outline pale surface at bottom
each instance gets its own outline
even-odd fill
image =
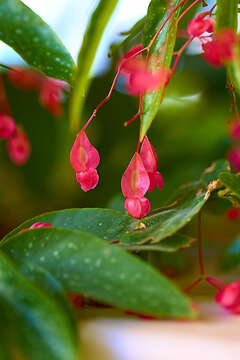
[[[152,321],[140,320],[132,318],[127,319],[102,317],[94,320],[85,320],[81,322],[80,327],[83,356],[83,360],[174,360],[178,359],[191,360],[217,360],[240,359],[240,316],[233,316],[223,311],[213,303],[201,303],[199,305],[201,316],[199,320],[195,321]]]

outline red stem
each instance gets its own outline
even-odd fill
[[[192,9],[190,8],[193,8],[199,1],[200,3],[200,0],[196,0],[182,13],[178,19],[178,23],[179,23],[186,13],[190,10]]]
[[[139,106],[138,112],[129,120],[124,123],[124,125],[125,127],[129,125],[129,124],[133,122],[140,116],[142,108],[142,97],[143,99],[142,95],[140,95]]]
[[[183,291],[186,293],[188,293],[189,292],[200,283],[203,279],[204,278],[200,277],[195,281],[188,287]]]
[[[139,137],[137,145],[136,152],[138,153],[140,146],[141,142],[140,137]]]
[[[85,131],[87,127],[95,116],[96,116],[98,110],[109,100],[111,96],[115,86],[118,78],[120,74],[121,69],[120,65],[117,69],[117,72],[115,76],[109,92],[107,96],[103,99],[93,112],[92,114],[84,126],[83,129]]]
[[[206,281],[213,286],[219,290],[223,290],[221,289],[226,287],[226,284],[223,282],[213,277],[208,276],[208,277],[205,278]]]

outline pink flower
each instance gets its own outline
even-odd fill
[[[8,71],[7,73],[9,81],[18,88],[24,90],[31,90],[37,88],[39,80],[40,80],[40,75],[36,71],[32,70],[22,67],[14,67],[14,68]]]
[[[122,177],[121,184],[122,192],[125,198],[140,198],[144,196],[148,189],[150,184],[150,182],[148,174],[144,166],[141,158],[139,154],[135,153]]]
[[[235,121],[231,124],[230,129],[230,134],[229,134],[232,139],[235,140],[239,140],[240,138],[240,123],[239,121]]]
[[[58,80],[50,78],[46,78],[44,77],[41,82],[40,84],[39,95],[40,102],[43,107],[50,111],[52,115],[58,117],[62,116],[63,112],[62,104],[61,103],[63,95],[63,92],[67,87],[66,83],[60,80]]]
[[[240,215],[240,209],[232,207],[230,208],[226,211],[227,220],[228,219],[229,221],[233,221],[238,219]]]
[[[201,36],[204,32],[207,32],[212,33],[214,30],[215,21],[210,17],[208,18],[204,18],[204,15],[206,14],[199,14],[199,15],[190,21],[187,28],[188,32],[190,36],[197,37]]]
[[[11,137],[14,133],[16,129],[16,125],[14,119],[11,117],[4,114],[0,114],[0,138],[5,139]]]
[[[128,61],[125,61],[131,59],[129,58],[134,58],[135,54],[137,54],[141,49],[142,51],[142,44],[138,44],[134,46],[126,53],[125,53],[118,64],[118,67],[124,68],[125,65],[128,66]]]
[[[229,29],[225,29],[220,33],[211,38],[209,38],[207,42],[204,41],[202,42],[203,54],[204,59],[213,66],[218,67],[222,66],[227,62],[233,61],[235,55],[234,51],[234,47],[237,41],[237,37],[233,30]]]
[[[84,130],[81,130],[78,134],[72,148],[70,155],[70,161],[73,168],[76,172],[76,178],[81,187],[83,191],[87,191],[91,189],[95,188],[98,183],[99,178],[96,169],[99,164],[100,160],[99,154],[97,150],[90,142]]]
[[[223,289],[218,292],[215,298],[215,301],[223,308],[235,314],[240,314],[240,281],[234,281]]]
[[[124,205],[129,214],[133,217],[139,219],[146,216],[149,212],[151,207],[150,203],[148,199],[144,197],[140,197],[142,198],[127,198],[125,201]]]
[[[149,188],[150,182],[148,174],[138,153],[135,153],[131,160],[129,165],[123,175],[121,182],[121,186],[124,197],[126,198],[125,203],[125,207],[129,214],[135,218],[141,218],[147,215],[150,210],[150,203],[148,199],[144,197],[145,194]]]
[[[86,192],[96,187],[98,183],[99,179],[99,176],[96,169],[92,168],[90,168],[84,171],[78,172],[77,171],[76,176],[77,181],[81,186],[82,190]]]
[[[238,146],[234,146],[236,147],[231,148],[228,153],[227,156],[228,159],[232,168],[236,171],[240,171],[240,147]]]
[[[144,140],[141,147],[140,155],[144,166],[148,174],[150,180],[150,184],[148,190],[150,192],[154,190],[156,186],[161,190],[164,184],[163,182],[163,178],[160,172],[157,171],[158,162],[157,157],[156,151],[155,150],[149,141],[147,136],[145,136]]]
[[[7,144],[7,149],[9,156],[13,162],[17,165],[21,165],[25,164],[28,159],[30,155],[31,150],[31,146],[27,137],[23,130],[18,127],[15,133],[12,137],[8,139]]]
[[[135,53],[141,49],[139,45],[137,48],[132,48],[129,52],[124,55],[119,64],[121,68],[121,74],[125,77],[126,81],[126,89],[130,94],[134,96],[138,96],[147,92],[156,90],[160,87],[166,83],[169,72],[166,69],[162,68],[154,72],[153,72],[148,68],[146,60],[138,57],[133,57],[134,53]]]

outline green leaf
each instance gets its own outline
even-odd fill
[[[224,172],[219,175],[219,179],[222,184],[224,185],[230,190],[231,194],[239,198],[240,198],[240,177],[232,173],[228,173]]]
[[[230,28],[237,32],[238,22],[238,0],[217,0],[216,23],[216,27],[215,25],[216,32],[220,32],[223,28]],[[238,92],[240,96],[240,46],[239,41],[236,47],[236,55],[235,60],[231,63],[227,65],[227,68],[229,79],[232,83],[234,87]]]
[[[125,38],[119,42],[115,43],[110,46],[110,50],[108,56],[110,57],[114,55],[118,50],[119,54],[121,52],[126,52],[126,47],[130,48],[134,40],[135,44],[138,38],[139,40],[141,36],[143,31],[146,20],[146,16],[142,18],[133,26],[127,31],[125,32],[121,32],[122,37],[123,36],[127,36]]]
[[[204,171],[201,177],[201,182],[206,186],[208,186],[210,182],[218,180],[219,174],[226,171],[230,171],[230,169],[229,162],[223,158],[212,163],[211,166]]]
[[[3,241],[16,234],[21,230],[29,227],[36,222],[43,222],[51,224],[56,227],[59,227],[80,230],[99,237],[107,241],[113,241],[118,240],[128,231],[134,228],[138,222],[129,216],[117,211],[106,209],[83,208],[85,209],[70,209],[51,212],[40,215],[23,223],[5,236],[2,240]]]
[[[84,37],[78,57],[78,69],[74,83],[74,87],[71,99],[70,110],[70,120],[72,129],[77,131],[79,128],[79,124],[81,120],[82,112],[88,90],[90,83],[90,72],[99,45],[103,34],[107,24],[119,0],[100,0],[100,1],[96,9],[92,15],[90,20],[86,31]]]
[[[76,320],[75,320],[73,311],[68,299],[61,284],[49,273],[41,267],[35,264],[28,262],[21,262],[19,268],[19,269],[26,278],[30,280],[36,285],[44,291],[56,301],[66,313],[68,315],[69,321],[72,326],[72,329],[75,334],[77,334]]]
[[[155,56],[159,59],[158,63],[161,67],[170,68],[174,49],[176,40],[177,28],[177,19],[181,8],[175,11],[173,15],[160,33],[151,50],[150,55]],[[150,42],[161,25],[171,10],[180,3],[180,0],[173,0],[170,5],[169,0],[152,0],[149,6],[146,21],[146,23],[143,34],[143,47],[146,47]],[[140,134],[141,140],[143,139],[157,113],[162,100],[162,98],[164,87],[162,87],[158,90],[147,94],[143,97],[143,103]],[[156,64],[154,69],[156,71]]]
[[[138,252],[143,251],[155,251],[166,252],[170,253],[178,251],[178,250],[190,247],[196,240],[191,237],[184,235],[180,234],[176,234],[172,236],[163,240],[158,244],[134,245],[121,243],[120,246],[124,249],[130,251],[134,251]]]
[[[220,263],[221,269],[226,271],[231,270],[239,266],[240,264],[240,236],[238,236],[234,241],[224,252],[220,260]]]
[[[195,317],[194,313],[190,308],[189,300],[176,289],[170,282],[154,269],[134,256],[127,253],[115,245],[110,245],[105,241],[94,236],[78,230],[55,228],[42,228],[24,232],[8,239],[1,247],[3,251],[10,255],[13,259],[22,261],[30,259],[34,263],[42,266],[61,282],[65,290],[79,292],[103,302],[115,305],[121,308],[156,316],[181,317]]]
[[[145,244],[147,243],[154,244],[158,243],[162,240],[174,234],[189,222],[201,209],[207,200],[206,192],[200,191],[196,192],[194,191],[189,193],[179,200],[176,205],[142,219],[142,223],[146,226],[140,228],[139,226],[135,229],[127,233],[121,240],[121,242],[132,244]]]
[[[29,281],[20,273],[15,265],[4,254],[0,253],[0,307],[6,316],[7,320],[11,323],[11,328],[15,333],[15,339],[17,347],[21,354],[20,358],[39,360],[64,360],[68,359],[77,360],[77,350],[76,339],[73,333],[68,317],[62,310],[55,301],[39,288]]]
[[[48,76],[57,78],[71,83],[72,78],[75,68],[73,59],[60,40],[49,26],[36,14],[23,3],[19,0],[5,0],[0,2],[0,39],[11,47],[30,65],[41,71]]]
[[[238,4],[238,0],[217,0],[216,2],[217,6],[216,11],[216,18],[215,31],[218,32],[225,28],[230,28],[236,30],[237,28]]]

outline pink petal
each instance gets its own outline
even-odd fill
[[[144,197],[140,198],[127,198],[125,201],[124,205],[129,214],[133,217],[139,219],[146,216],[149,213],[151,205],[148,199]]]
[[[67,87],[66,83],[60,80],[58,80],[50,78],[43,77],[43,78],[40,85],[39,94],[39,99],[42,106],[51,112],[53,116],[59,117],[62,116],[63,112],[62,104],[63,92]]]
[[[76,176],[77,181],[81,186],[82,190],[86,192],[96,187],[98,183],[99,179],[98,173],[97,173],[96,169],[92,168],[90,168],[84,171],[78,172],[77,171]]]
[[[90,168],[95,168],[99,165],[100,159],[99,154],[97,150],[90,142],[85,132],[82,130],[77,136],[72,148],[70,155],[70,161],[73,168],[76,172],[79,172],[84,171]]]
[[[144,166],[140,156],[138,153],[135,153],[122,177],[121,184],[121,186],[124,197],[129,198],[140,198],[144,196],[147,191],[149,187],[150,182],[148,174]]]
[[[163,178],[160,172],[156,171],[155,173],[148,173],[150,180],[150,185],[148,191],[149,192],[151,192],[155,189],[156,185],[159,189],[160,191],[163,188],[164,184]]]
[[[53,225],[46,223],[41,222],[38,222],[34,223],[34,224],[30,226],[30,230],[31,229],[46,227],[52,227],[53,229]]]
[[[147,172],[150,173],[155,172],[157,169],[157,155],[155,150],[149,141],[147,136],[145,136],[141,147],[140,155],[144,166]]]
[[[9,156],[13,162],[17,165],[21,165],[25,164],[29,157],[31,152],[31,146],[26,134],[19,128],[18,127],[16,132],[12,137],[8,139],[7,144],[7,149]]]
[[[24,90],[32,90],[37,88],[40,80],[41,75],[37,72],[23,67],[14,67],[14,68],[8,71],[7,74],[9,81],[18,88]]]
[[[233,61],[235,56],[234,47],[237,41],[237,37],[233,30],[229,29],[225,29],[214,37],[213,36],[212,41],[205,42],[202,46],[204,51],[203,56],[207,62],[208,62],[212,65],[217,67],[221,66],[227,62]]]
[[[142,51],[142,44],[137,44],[139,45],[134,46],[126,53],[123,56],[120,60],[118,64],[118,67],[121,67],[121,71],[126,71],[129,65],[129,61],[131,57],[131,60],[137,58],[134,58],[134,55],[140,51],[141,49]]]
[[[16,129],[16,125],[14,119],[11,117],[4,114],[0,114],[0,138],[5,139],[11,137],[14,133]]]
[[[234,281],[223,289],[218,292],[215,298],[215,301],[223,308],[231,312],[236,314],[240,314],[240,281]]]
[[[231,148],[228,153],[227,156],[228,159],[232,168],[236,171],[240,171],[240,147],[238,146],[234,146],[236,147]]]
[[[194,37],[198,37],[204,33],[205,32],[209,32],[209,33],[213,32],[214,28],[215,21],[211,18],[202,18],[204,17],[200,14],[195,18],[190,21],[187,28],[189,35]]]
[[[139,70],[136,70],[131,72],[127,79],[126,85],[126,89],[131,95],[136,96],[159,89],[160,87],[166,83],[167,77],[167,72],[163,69],[157,71],[157,72],[153,73],[147,69],[143,69]]]

